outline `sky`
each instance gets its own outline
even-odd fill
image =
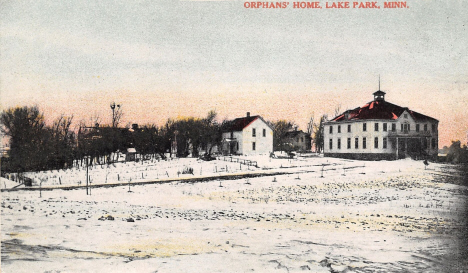
[[[322,114],[332,115],[338,106],[342,111],[364,105],[373,99],[372,93],[379,88],[386,92],[387,101],[439,119],[439,146],[449,145],[453,139],[467,143],[468,122],[468,7],[461,1],[408,0],[406,9],[325,9],[325,1],[321,1],[322,9],[294,9],[291,2],[287,9],[252,9],[244,7],[244,1],[20,1],[0,0],[0,101],[2,110],[12,107],[38,105],[50,122],[62,114],[73,116],[75,126],[80,121],[90,122],[98,116],[104,124],[111,124],[110,102],[121,104],[124,113],[122,124],[134,123],[163,125],[168,118],[193,116],[204,117],[211,110],[216,110],[220,120],[241,117],[250,112],[271,121],[282,119],[293,120],[303,131],[312,116],[317,121]],[[383,8],[383,1],[377,3]]]

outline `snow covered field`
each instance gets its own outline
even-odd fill
[[[152,166],[134,163],[101,169],[97,168],[90,172],[93,183],[107,183],[111,183],[117,178],[147,181],[159,179],[162,183],[133,186],[92,188],[92,195],[86,195],[85,189],[43,191],[40,198],[38,191],[3,191],[1,208],[2,272],[294,272],[299,271],[322,272],[460,272],[468,269],[464,244],[466,225],[465,208],[468,190],[462,183],[465,175],[448,165],[430,164],[427,170],[422,162],[409,160],[368,162],[316,157],[293,159],[250,158],[258,161],[258,168],[222,161],[208,162],[184,159]],[[220,173],[256,173],[269,175],[231,180],[217,180],[185,183],[182,178],[215,175]],[[71,170],[61,176],[61,185],[74,184],[83,173]],[[36,174],[46,177],[42,186],[59,186],[52,178],[55,173]],[[179,174],[186,167],[193,168],[194,174]],[[182,180],[163,183],[163,176]],[[273,175],[285,170],[289,174]]]

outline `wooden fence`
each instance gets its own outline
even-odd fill
[[[217,157],[218,160],[222,160],[222,161],[238,163],[243,164],[249,166],[259,167],[257,161],[250,160],[246,159],[236,158],[237,157],[232,157],[220,156],[222,157]]]

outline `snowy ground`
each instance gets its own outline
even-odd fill
[[[195,170],[192,177],[217,174],[224,165],[229,173],[270,172],[287,170],[291,174],[206,182],[186,183],[182,180],[158,184],[130,187],[96,188],[88,196],[85,189],[42,191],[2,191],[1,218],[2,257],[1,272],[285,272],[305,271],[318,272],[460,272],[468,269],[464,244],[466,224],[465,209],[468,187],[461,185],[465,175],[446,165],[430,164],[426,171],[423,162],[408,160],[367,162],[327,158],[271,159],[258,157],[259,168],[246,169],[238,163],[228,163],[220,161],[200,162],[193,159],[180,159],[175,167],[159,165],[155,167],[158,179],[165,166],[170,178],[177,177],[177,171],[189,165]],[[119,173],[141,173],[142,169],[121,165]],[[96,171],[95,176],[102,178],[106,171]],[[64,184],[69,183],[65,174],[60,181]],[[153,179],[148,169],[148,180]]]
[[[27,172],[22,175],[33,180],[33,187],[53,187],[82,186],[86,184],[86,175],[88,172],[89,182],[93,185],[108,185],[125,182],[162,181],[177,178],[188,178],[228,174],[249,173],[268,170],[295,167],[308,167],[312,166],[312,162],[300,158],[296,158],[291,160],[285,159],[272,159],[267,156],[248,157],[244,156],[226,157],[222,156],[217,160],[208,162],[193,158],[179,158],[164,160],[152,160],[136,162],[121,162],[113,164],[95,165],[87,167],[83,166],[76,166],[69,169],[38,172]],[[19,182],[12,184],[2,183],[1,188],[24,187]],[[328,160],[317,157],[313,164],[324,164],[329,165]],[[17,174],[6,174],[13,182]],[[250,164],[245,164],[245,160],[250,160]]]

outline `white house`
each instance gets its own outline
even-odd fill
[[[409,156],[416,158],[436,157],[438,150],[438,120],[403,107],[385,101],[385,92],[379,90],[374,93],[374,100],[361,107],[346,111],[324,124],[324,156],[360,159],[397,159]]]
[[[250,112],[247,112],[247,116],[245,117],[235,119],[229,122],[227,127],[223,130],[222,137],[222,150],[223,154],[253,155],[266,154],[273,152],[273,131],[269,124],[259,116],[250,116]]]

